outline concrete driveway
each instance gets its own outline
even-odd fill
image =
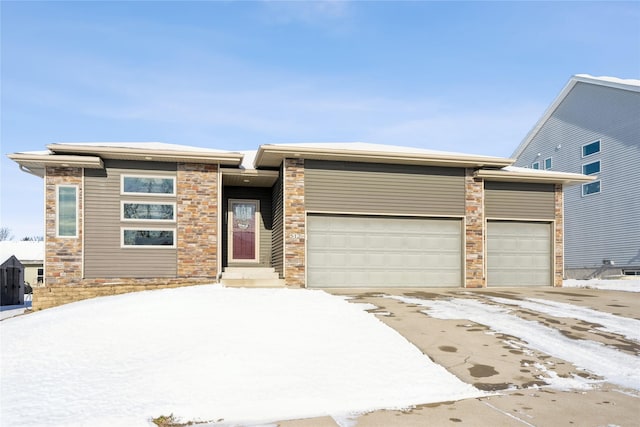
[[[411,289],[333,290],[333,294],[350,296],[353,303],[368,303],[378,307],[371,310],[380,320],[397,331],[427,355],[462,380],[483,390],[499,393],[490,397],[420,406],[406,411],[378,411],[352,418],[348,423],[328,417],[280,422],[281,427],[326,426],[347,425],[356,426],[429,426],[452,425],[483,426],[611,426],[640,426],[640,393],[626,391],[614,384],[602,383],[595,389],[585,391],[571,390],[563,391],[546,385],[544,366],[553,366],[553,371],[562,376],[573,374],[584,377],[594,377],[571,363],[519,345],[517,337],[494,333],[487,326],[466,320],[443,320],[431,317],[422,312],[426,308],[388,298],[383,295],[403,296],[424,299],[472,298],[485,300],[490,296],[512,299],[536,298],[571,304],[634,319],[640,319],[640,293],[583,289],[537,288],[500,288],[473,290],[463,289]],[[577,319],[557,317],[522,308],[513,308],[519,317],[539,322],[557,329],[567,338],[597,341],[637,357],[640,352],[638,343],[616,334],[594,330],[597,325]]]

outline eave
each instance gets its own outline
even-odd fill
[[[56,167],[85,168],[90,169],[103,169],[104,165],[101,157],[91,156],[63,155],[24,153],[8,154],[8,158],[19,164],[22,170],[40,177],[44,177],[45,168],[49,166]]]
[[[535,171],[537,170],[525,171],[495,170],[480,169],[474,173],[474,177],[483,179],[487,181],[525,182],[528,183],[541,183],[569,185],[573,185],[591,182],[597,178],[596,176],[590,176],[573,173],[542,171]]]
[[[397,164],[454,167],[470,167],[474,168],[485,167],[504,167],[512,164],[514,160],[505,158],[446,153],[421,153],[353,150],[345,149],[305,147],[295,146],[283,146],[266,144],[261,146],[258,150],[254,164],[255,168],[264,167],[278,167],[285,158],[298,158],[318,160],[325,160],[359,162]]]
[[[244,154],[232,152],[216,152],[188,150],[177,150],[145,149],[126,147],[70,144],[58,143],[48,145],[47,148],[57,154],[67,154],[96,155],[104,159],[124,160],[179,162],[213,164],[217,164],[229,166],[240,166]]]

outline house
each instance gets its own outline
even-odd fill
[[[638,196],[640,185],[640,80],[625,80],[608,77],[594,77],[587,75],[577,75],[572,77],[561,92],[513,154],[516,166],[543,170],[581,173],[592,176],[596,180],[566,189],[565,195],[565,273],[568,278],[587,278],[603,276],[640,274],[640,202]]]
[[[511,159],[363,143],[265,144],[253,152],[237,152],[159,143],[59,143],[48,145],[48,151],[9,154],[23,170],[45,178],[45,288],[34,290],[34,309],[38,309],[89,297],[161,287],[248,279],[251,285],[266,277],[292,287],[468,287],[546,285],[561,286],[563,275],[563,186],[590,182],[592,178],[580,174],[513,168]]]
[[[0,261],[5,260],[13,255],[20,261],[24,268],[24,282],[28,284],[32,287],[42,286],[44,281],[44,252],[45,245],[43,241],[2,241],[0,244]]]

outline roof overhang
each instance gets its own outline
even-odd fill
[[[591,182],[597,178],[596,176],[589,176],[581,174],[571,173],[531,170],[529,171],[523,168],[525,170],[509,170],[501,169],[497,170],[487,169],[480,169],[474,173],[474,177],[481,178],[487,181],[502,181],[513,182],[542,183],[569,185],[573,185]]]
[[[224,186],[239,186],[262,187],[272,187],[279,178],[279,171],[269,170],[243,169],[221,168],[222,177]]]
[[[90,169],[100,169],[105,168],[101,157],[81,155],[59,155],[36,153],[15,153],[7,155],[9,158],[19,164],[22,170],[37,176],[44,177],[45,168],[49,166],[60,167],[85,168]]]
[[[68,144],[60,143],[47,145],[47,148],[56,154],[96,155],[104,159],[124,160],[180,162],[216,164],[231,166],[239,166],[243,158],[243,153],[218,151],[214,152],[206,150],[175,150],[125,147],[121,146]]]
[[[459,167],[504,167],[512,164],[515,160],[506,158],[449,153],[434,153],[376,151],[297,146],[269,144],[261,145],[257,152],[254,164],[255,168],[264,167],[279,167],[285,158],[298,158],[318,160],[326,160],[360,162],[370,162],[394,164]]]

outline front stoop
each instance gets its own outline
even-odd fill
[[[223,286],[230,287],[242,287],[265,288],[278,288],[285,287],[285,283],[284,279],[280,279],[278,274],[274,268],[226,267],[221,276],[220,282]]]

